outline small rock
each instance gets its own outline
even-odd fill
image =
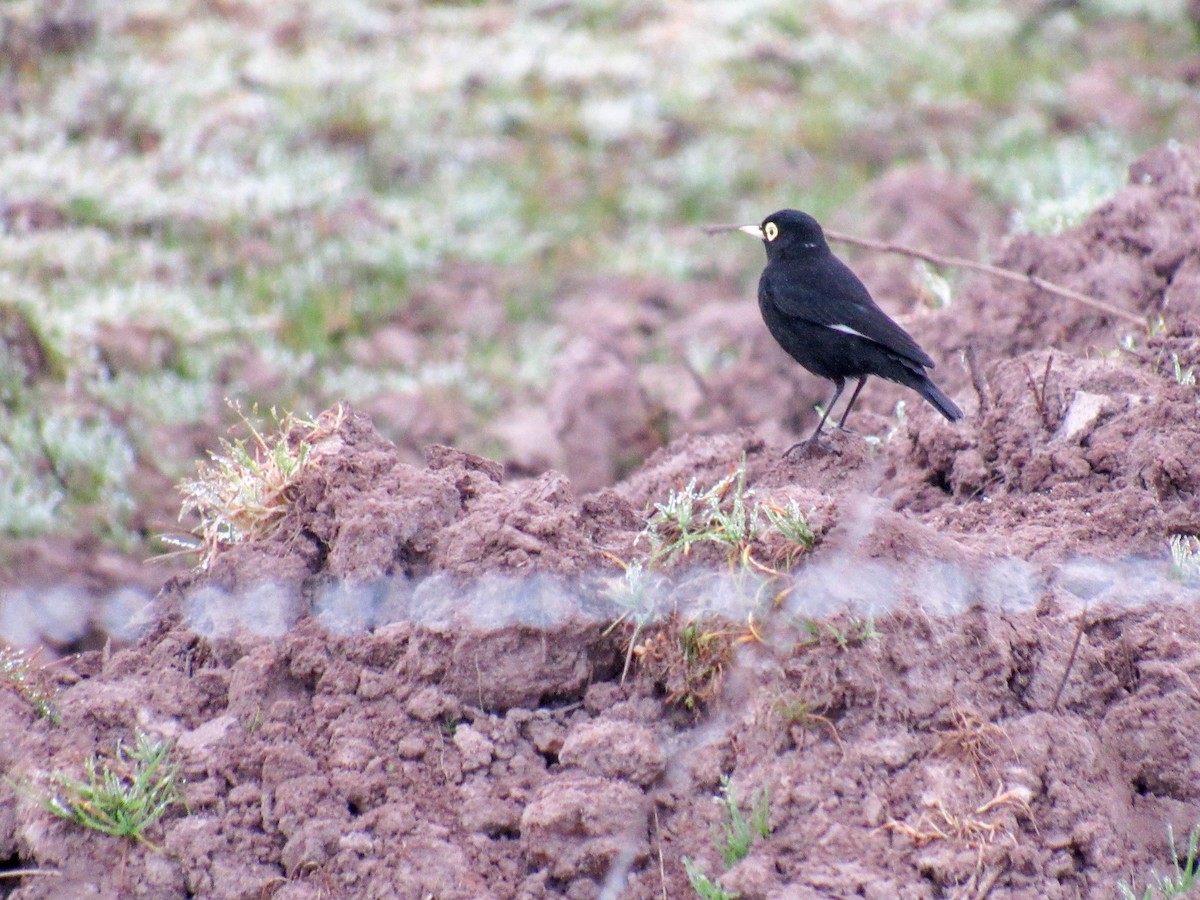
[[[460,812],[460,823],[467,832],[491,835],[512,834],[518,831],[522,809],[515,801],[495,796],[491,789],[485,784],[471,787],[463,785]]]
[[[485,767],[490,764],[493,758],[494,748],[493,742],[484,736],[470,725],[460,724],[454,732],[453,742],[462,755],[462,768],[464,772],[468,772]]]
[[[364,856],[373,855],[375,851],[375,841],[371,834],[364,831],[353,831],[339,838],[338,847],[342,850],[348,850]]]
[[[411,735],[401,739],[395,744],[395,751],[398,756],[403,759],[418,759],[423,757],[427,750],[427,742],[421,737],[415,735]]]
[[[537,718],[528,723],[525,728],[526,735],[540,754],[557,756],[561,751],[566,734],[566,730],[561,723],[549,719]]]
[[[664,772],[666,760],[665,752],[654,734],[649,728],[628,722],[609,720],[598,720],[584,723],[572,729],[565,739],[559,757],[563,765],[576,766],[592,774],[631,781],[642,786],[650,785]]]
[[[1057,437],[1070,442],[1083,432],[1090,431],[1099,419],[1111,410],[1113,405],[1109,396],[1080,391],[1076,391],[1071,404],[1058,429]]]
[[[422,721],[429,721],[457,714],[458,704],[453,698],[433,687],[429,687],[415,693],[407,702],[407,711],[412,717]]]
[[[524,811],[520,824],[522,848],[531,864],[548,867],[551,878],[562,879],[603,875],[620,855],[628,855],[635,866],[649,857],[647,817],[649,801],[640,790],[627,782],[611,781],[590,776],[573,776],[544,785]]]
[[[328,819],[307,820],[290,838],[281,852],[280,860],[286,872],[290,874],[299,871],[301,866],[313,864],[319,867],[337,850],[343,829],[342,823]]]

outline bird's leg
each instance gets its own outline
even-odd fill
[[[859,378],[858,383],[842,415],[837,427],[841,430],[845,430],[845,423],[849,414],[866,382],[868,376],[864,375]]]
[[[798,448],[815,446],[828,451],[833,450],[829,446],[820,442],[819,438],[825,423],[845,386],[845,378],[835,378],[835,390],[825,409],[821,419],[816,429],[810,437],[791,446],[784,454],[785,459]]]

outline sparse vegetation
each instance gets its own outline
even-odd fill
[[[809,619],[804,621],[803,626],[810,636],[809,643],[817,644],[826,639],[832,639],[840,650],[845,651],[852,646],[858,646],[868,641],[880,639],[881,635],[875,627],[874,617],[869,615],[862,617],[847,615],[821,620]]]
[[[178,767],[171,759],[171,744],[139,731],[132,749],[127,749],[118,741],[114,754],[107,759],[95,754],[84,763],[85,778],[78,779],[61,772],[50,773],[47,778],[54,792],[44,800],[44,806],[52,814],[81,826],[113,836],[129,838],[157,849],[146,837],[146,832],[181,796],[178,780]]]
[[[873,448],[881,447],[891,442],[902,430],[907,420],[907,405],[905,400],[897,400],[894,410],[894,422],[883,436],[871,435],[865,435],[864,440]]]
[[[126,527],[133,507],[129,479],[133,471],[135,451],[105,413],[77,414],[68,407],[46,409],[38,399],[25,398],[17,408],[0,408],[0,534],[24,537],[61,531],[71,517],[68,512],[102,509],[100,531],[107,540],[122,548],[128,547],[132,537]]]
[[[805,728],[821,727],[827,730],[836,744],[842,745],[841,737],[832,720],[820,712],[825,706],[810,701],[797,692],[789,691],[781,694],[775,702],[775,709],[784,725],[788,727],[795,725]]]
[[[682,861],[690,885],[697,896],[704,900],[739,900],[740,894],[727,891],[709,877],[694,860],[685,856]]]
[[[694,477],[682,490],[671,492],[665,503],[658,503],[646,529],[652,548],[650,563],[656,565],[689,555],[695,545],[707,543],[722,547],[730,564],[744,557],[757,533],[757,516],[748,510],[745,484],[746,474],[744,456],[740,467],[705,491],[698,491]]]
[[[280,416],[272,409],[273,430],[265,433],[246,416],[241,419],[250,437],[221,440],[221,451],[210,452],[210,461],[198,463],[198,477],[183,482],[179,488],[183,498],[180,520],[194,512],[200,519],[194,531],[199,545],[182,544],[183,549],[199,553],[201,567],[207,567],[220,552],[244,540],[265,538],[271,534],[288,509],[293,487],[306,466],[310,448],[322,436],[337,429],[337,419],[320,423],[300,418],[290,413]]]
[[[806,516],[794,499],[789,499],[783,507],[770,500],[758,507],[766,517],[770,525],[786,540],[783,549],[778,552],[772,563],[790,568],[802,554],[813,549],[817,541]]]
[[[781,505],[772,499],[761,500],[748,489],[745,455],[736,469],[706,490],[697,489],[695,478],[656,506],[643,533],[651,548],[645,560],[617,561],[625,574],[608,592],[623,611],[611,628],[624,623],[632,625],[626,657],[626,671],[633,660],[664,683],[669,700],[697,713],[717,693],[738,642],[759,639],[759,621],[770,613],[785,590],[786,573],[759,560],[758,555],[771,556],[772,562],[786,570],[815,545],[815,537],[802,510],[793,499]],[[723,572],[703,574],[687,589],[664,572],[702,546],[716,547],[727,568]],[[730,593],[747,618],[740,624],[730,620],[727,609],[719,613],[696,598],[723,596]],[[687,594],[687,602],[677,602],[680,591]]]
[[[660,566],[688,556],[699,545],[715,545],[723,551],[726,563],[731,567],[751,568],[768,575],[780,574],[755,558],[755,550],[763,551],[763,546],[772,535],[782,538],[784,549],[775,551],[778,563],[789,567],[801,555],[815,546],[816,540],[805,514],[794,499],[781,505],[771,498],[760,500],[746,486],[746,461],[745,454],[735,470],[706,490],[698,490],[694,477],[682,490],[671,492],[664,503],[657,503],[645,532],[652,548],[647,566]]]
[[[938,750],[966,760],[980,780],[984,779],[983,768],[987,767],[991,773],[996,771],[995,760],[1008,736],[1004,729],[990,722],[985,721],[972,711],[955,708],[951,710],[951,725],[938,732]]]
[[[923,801],[923,810],[913,824],[890,818],[883,826],[889,830],[909,837],[917,847],[939,840],[955,841],[969,847],[978,848],[1012,837],[1011,817],[1031,818],[1031,793],[1025,788],[1004,789],[998,788],[993,797],[985,802],[964,810],[938,797],[932,797]]]
[[[1167,833],[1172,872],[1168,875],[1153,873],[1149,883],[1140,894],[1128,882],[1122,881],[1117,885],[1122,900],[1163,900],[1190,895],[1200,882],[1200,825],[1194,826],[1189,835],[1186,855],[1180,856],[1172,826],[1168,824]]]
[[[722,776],[720,784],[720,801],[724,815],[723,820],[714,833],[714,840],[726,866],[730,867],[746,857],[755,839],[766,839],[770,836],[769,809],[769,791],[764,787],[756,792],[752,799],[749,816],[742,810],[735,787],[728,776]]]
[[[1171,569],[1173,577],[1186,584],[1200,581],[1200,538],[1194,535],[1176,534],[1171,537],[1169,541],[1171,560]]]
[[[721,776],[719,800],[722,810],[722,820],[713,830],[713,841],[727,869],[746,858],[754,840],[769,838],[771,831],[769,820],[769,794],[765,786],[755,793],[749,814],[742,809],[735,787],[728,776]],[[694,860],[684,856],[683,863],[689,883],[696,895],[706,900],[731,900],[741,895],[728,892],[710,878]]]
[[[738,643],[763,640],[763,626],[776,614],[791,585],[790,568],[816,545],[816,537],[802,509],[793,498],[781,504],[772,497],[760,498],[748,487],[745,455],[736,469],[706,490],[697,489],[695,478],[656,506],[644,532],[651,546],[648,558],[628,563],[616,559],[625,575],[611,585],[609,594],[624,611],[610,627],[631,623],[625,671],[634,659],[665,686],[669,701],[695,711],[701,710],[718,691]],[[802,619],[797,626],[809,634],[809,645],[832,639],[842,651],[880,637],[872,616],[841,615],[825,619]],[[717,547],[726,567],[722,572],[704,573],[691,578],[676,564],[703,546]],[[746,616],[739,623],[730,618],[731,606]],[[675,581],[664,570],[685,573]],[[722,609],[708,607],[708,597]]]
[[[666,692],[666,701],[699,714],[718,693],[727,671],[733,661],[734,646],[747,637],[747,629],[735,625],[728,620],[711,614],[685,621],[679,613],[673,613],[652,629],[642,641],[635,643],[637,636],[632,637],[630,655],[638,661],[641,671],[651,678],[661,681]]]
[[[658,613],[657,594],[663,580],[661,574],[647,569],[640,561],[626,562],[612,556],[623,572],[622,578],[609,582],[607,594],[623,611],[605,630],[606,635],[623,625],[632,627],[626,646],[625,660],[622,673],[622,683],[628,675],[635,654],[639,653],[640,641],[643,630],[653,622]]]
[[[0,646],[0,686],[7,687],[32,705],[38,717],[45,719],[55,725],[61,724],[59,714],[54,704],[54,691],[47,677],[44,668],[36,665],[37,651],[31,654],[17,648]]]
[[[1193,366],[1183,367],[1177,353],[1172,353],[1173,374],[1177,383],[1182,386],[1192,386],[1196,385],[1196,378]]]

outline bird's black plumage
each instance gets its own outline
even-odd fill
[[[859,381],[837,427],[843,426],[868,376],[874,375],[913,388],[951,422],[962,417],[963,413],[934,383],[925,372],[936,365],[914,340],[878,307],[859,278],[830,250],[820,225],[811,215],[787,208],[770,215],[758,226],[742,226],[741,230],[763,239],[768,263],[761,275],[758,290],[759,306],[767,328],[779,344],[808,371],[834,382],[835,391],[815,432],[802,444],[817,444],[827,417],[850,378]]]

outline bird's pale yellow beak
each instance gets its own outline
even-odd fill
[[[761,240],[765,240],[765,236],[760,225],[744,225],[737,227],[737,230],[741,232]]]

